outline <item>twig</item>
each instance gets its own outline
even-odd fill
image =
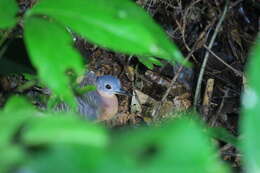
[[[173,85],[176,81],[179,75],[183,69],[183,66],[181,66],[171,81],[171,82],[164,95],[160,102],[158,104],[153,110],[154,110],[152,113],[152,118],[153,116],[155,120],[161,107],[163,102],[165,101]],[[209,27],[209,25],[208,25],[205,30],[201,33],[198,39],[192,48],[192,49],[189,48],[190,53],[189,53],[185,59],[184,63],[188,61],[191,58],[189,57],[193,57],[196,62],[196,59],[193,54],[198,48],[198,44],[200,44],[201,40],[205,37],[207,37],[208,33],[207,31]],[[180,29],[181,29],[180,25],[178,25]],[[178,23],[178,21],[175,22]]]
[[[9,35],[12,31],[12,28],[11,28],[6,31],[5,32],[1,39],[0,40],[0,60],[3,56],[3,55],[5,52],[7,48],[6,44],[5,46],[4,44],[7,39],[8,39]]]
[[[202,81],[205,70],[209,55],[209,52],[206,52],[205,55],[202,65],[199,75],[197,84],[194,98],[194,107],[196,108],[198,104],[200,95]],[[211,49],[216,38],[217,34],[224,19],[226,15],[228,7],[229,1],[230,0],[226,0],[226,4],[225,5],[224,10],[220,19],[219,22],[218,22],[216,27],[215,32],[214,32],[209,44],[208,48]]]
[[[205,45],[204,44],[204,48],[206,48],[208,52],[214,56],[214,57],[225,65],[229,68],[237,75],[241,77],[245,76],[242,74],[243,73],[239,71],[234,68],[228,64],[218,56],[211,50]]]
[[[211,119],[209,124],[210,124],[211,127],[215,126],[217,120],[220,115],[223,108],[224,104],[226,100],[226,98],[228,98],[229,93],[230,89],[228,87],[228,89],[224,91],[224,95],[222,99],[221,103],[215,116]]]
[[[209,118],[206,116],[208,116],[210,111],[211,101],[213,93],[214,85],[214,79],[211,78],[207,80],[207,83],[204,95],[203,103],[202,104],[203,106],[202,111],[205,117],[207,117],[204,119]]]
[[[231,9],[238,5],[239,4],[245,0],[238,0],[236,1],[231,4],[230,5],[229,9]]]
[[[166,91],[161,100],[155,107],[153,110],[153,112],[151,114],[152,118],[153,116],[155,120],[156,119],[159,111],[161,107],[163,102],[165,101],[171,90],[173,85],[176,81],[184,67],[185,66],[180,66],[180,67],[175,75],[171,81],[169,86]],[[195,50],[194,48],[188,55],[185,59],[183,63],[183,64],[187,64],[185,63],[188,62],[189,59],[193,54]]]
[[[181,27],[181,26],[176,19],[177,26],[178,24],[181,31],[181,29],[182,29],[181,34],[182,32],[182,39],[185,46],[188,51],[190,51],[191,50],[188,45],[185,38],[186,38],[186,34],[185,36],[186,30],[187,16],[189,16],[188,14],[189,12],[192,8],[194,6],[202,0],[197,0],[193,2],[187,7],[188,8],[184,11],[183,18],[182,26],[184,27]],[[192,54],[194,61],[195,59],[195,58]]]
[[[186,49],[189,51],[191,51],[191,50],[187,43],[186,44],[185,35],[185,31],[184,30],[185,28],[182,30],[181,24],[177,21],[179,20],[175,20],[176,23],[180,31],[182,36],[182,40]],[[194,61],[197,62],[197,61],[193,54],[191,55]]]

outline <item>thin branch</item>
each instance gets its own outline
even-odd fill
[[[175,75],[171,81],[169,86],[166,91],[161,100],[155,107],[153,110],[152,114],[151,112],[152,118],[153,116],[155,120],[156,119],[158,115],[160,109],[163,103],[166,99],[170,92],[172,88],[172,87],[177,80],[177,79],[179,76],[179,75],[182,71],[184,67],[183,65],[181,66],[180,67]],[[188,55],[185,59],[183,63],[184,64],[186,64],[190,58],[193,54],[195,50],[194,48]]]
[[[201,86],[203,77],[205,70],[209,55],[209,54],[208,50],[205,54],[205,56],[202,64],[201,71],[200,71],[197,84],[194,98],[194,107],[196,108],[198,104],[201,90]],[[230,0],[227,0],[225,5],[224,10],[220,19],[218,23],[217,24],[215,31],[216,32],[214,32],[209,44],[208,48],[211,49],[215,40],[221,25],[226,15],[228,7],[229,1]]]
[[[210,54],[211,54],[218,60],[233,71],[235,74],[241,77],[245,76],[242,74],[243,73],[239,71],[234,68],[228,64],[218,56],[211,50],[205,45],[204,44],[204,49],[205,47]]]

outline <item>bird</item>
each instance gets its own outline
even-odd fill
[[[131,96],[131,94],[122,88],[121,83],[119,79],[111,75],[96,76],[94,72],[90,71],[85,74],[83,80],[80,82],[79,87],[84,87],[87,85],[94,85],[96,88],[96,90],[85,93],[76,97],[77,101],[77,109],[78,113],[86,119],[92,121],[102,121],[111,119],[117,114],[118,110],[118,100],[116,94]],[[56,110],[63,111],[68,111],[69,109],[68,105],[64,103],[60,103],[56,108]]]

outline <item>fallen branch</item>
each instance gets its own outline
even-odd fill
[[[209,55],[209,54],[208,50],[205,54],[205,55],[202,65],[199,75],[196,88],[194,99],[194,107],[196,108],[198,104],[200,96],[201,90],[201,86],[203,77],[205,70]],[[214,32],[209,44],[208,48],[211,49],[215,40],[221,25],[226,15],[228,7],[229,1],[230,0],[227,0],[225,5],[224,10],[220,19],[218,23],[217,24],[215,31],[216,32]]]

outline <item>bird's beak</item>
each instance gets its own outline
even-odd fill
[[[132,94],[125,90],[121,88],[120,90],[115,93],[117,94],[129,96],[132,96]]]

